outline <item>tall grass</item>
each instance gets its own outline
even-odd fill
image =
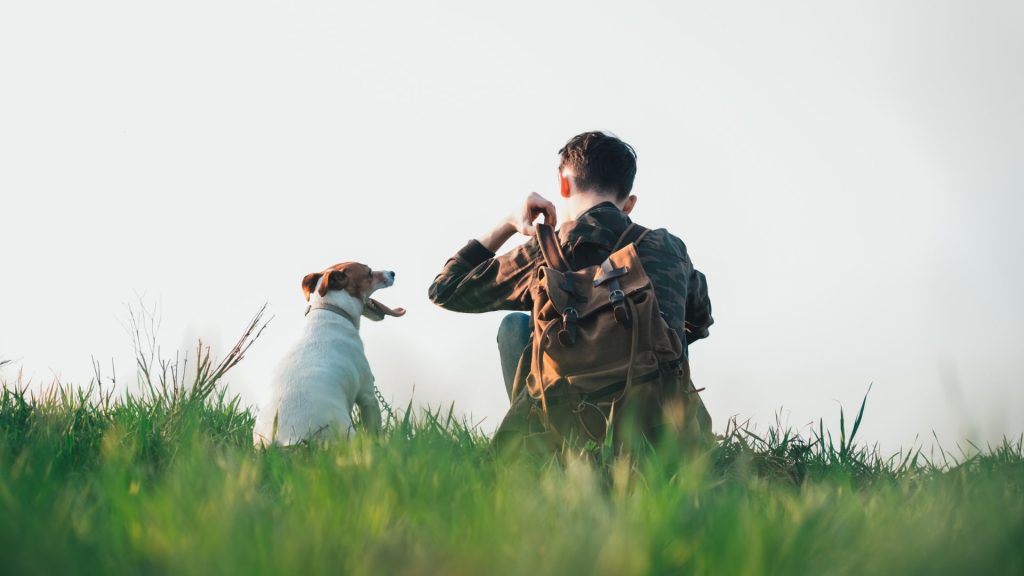
[[[866,410],[863,402],[848,430],[844,413],[836,439],[821,425],[808,438],[778,424],[760,436],[733,420],[710,452],[695,457],[657,450],[634,459],[596,459],[582,453],[544,460],[505,460],[490,453],[486,436],[448,410],[397,409],[384,403],[384,433],[326,446],[257,450],[251,447],[252,414],[224,392],[221,379],[241,358],[263,325],[259,314],[224,361],[213,361],[208,348],[199,347],[193,370],[186,360],[163,361],[143,345],[139,368],[144,385],[136,394],[115,394],[96,385],[82,389],[59,387],[34,396],[17,383],[4,385],[0,397],[0,566],[9,574],[146,573],[328,574],[648,574],[1020,574],[1024,569],[1024,438],[952,455],[924,455],[920,449],[888,456],[856,443]]]

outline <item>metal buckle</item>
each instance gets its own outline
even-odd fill
[[[625,297],[624,293],[621,289],[617,289],[610,292],[609,297],[610,302],[615,303],[621,302]]]
[[[561,345],[565,347],[571,346],[575,344],[577,331],[576,324],[578,317],[578,311],[573,307],[567,307],[563,313],[563,328],[558,333],[558,339]]]
[[[613,311],[616,321],[620,324],[626,327],[631,327],[631,320],[628,308],[624,306],[616,306]]]

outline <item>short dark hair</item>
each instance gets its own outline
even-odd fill
[[[614,193],[618,201],[629,197],[637,170],[635,150],[628,144],[611,134],[603,132],[586,132],[573,137],[559,151],[560,160],[559,173],[565,168],[571,169],[578,189],[595,189],[604,193]]]

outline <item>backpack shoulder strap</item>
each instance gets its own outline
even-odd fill
[[[553,228],[546,224],[537,224],[535,227],[537,237],[542,253],[547,264],[550,267],[563,272],[570,271],[569,263],[561,249],[557,237]]]
[[[630,244],[634,244],[640,242],[650,231],[650,230],[636,223],[631,223],[622,234],[612,249],[611,253],[615,253],[622,248]]]
[[[618,278],[629,273],[629,267],[618,269],[614,268],[610,259],[606,259],[601,266],[601,278],[595,280],[594,287],[607,283],[610,293],[609,298],[613,306],[614,314],[617,321],[624,326],[631,327],[633,323],[632,302],[627,302]],[[632,222],[617,241],[610,254],[613,254],[626,246],[639,242],[650,230]]]

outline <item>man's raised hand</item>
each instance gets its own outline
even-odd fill
[[[553,227],[557,226],[557,218],[555,205],[540,195],[534,192],[530,194],[523,205],[522,209],[512,215],[510,222],[518,232],[527,236],[535,236],[535,228],[534,224],[537,218],[542,215],[544,216],[544,223]]]
[[[477,240],[488,250],[495,253],[517,232],[529,236],[535,236],[535,227],[534,223],[540,215],[544,215],[544,223],[553,226],[557,225],[557,219],[555,206],[537,193],[531,193],[521,208],[507,217],[494,229],[481,237]]]

